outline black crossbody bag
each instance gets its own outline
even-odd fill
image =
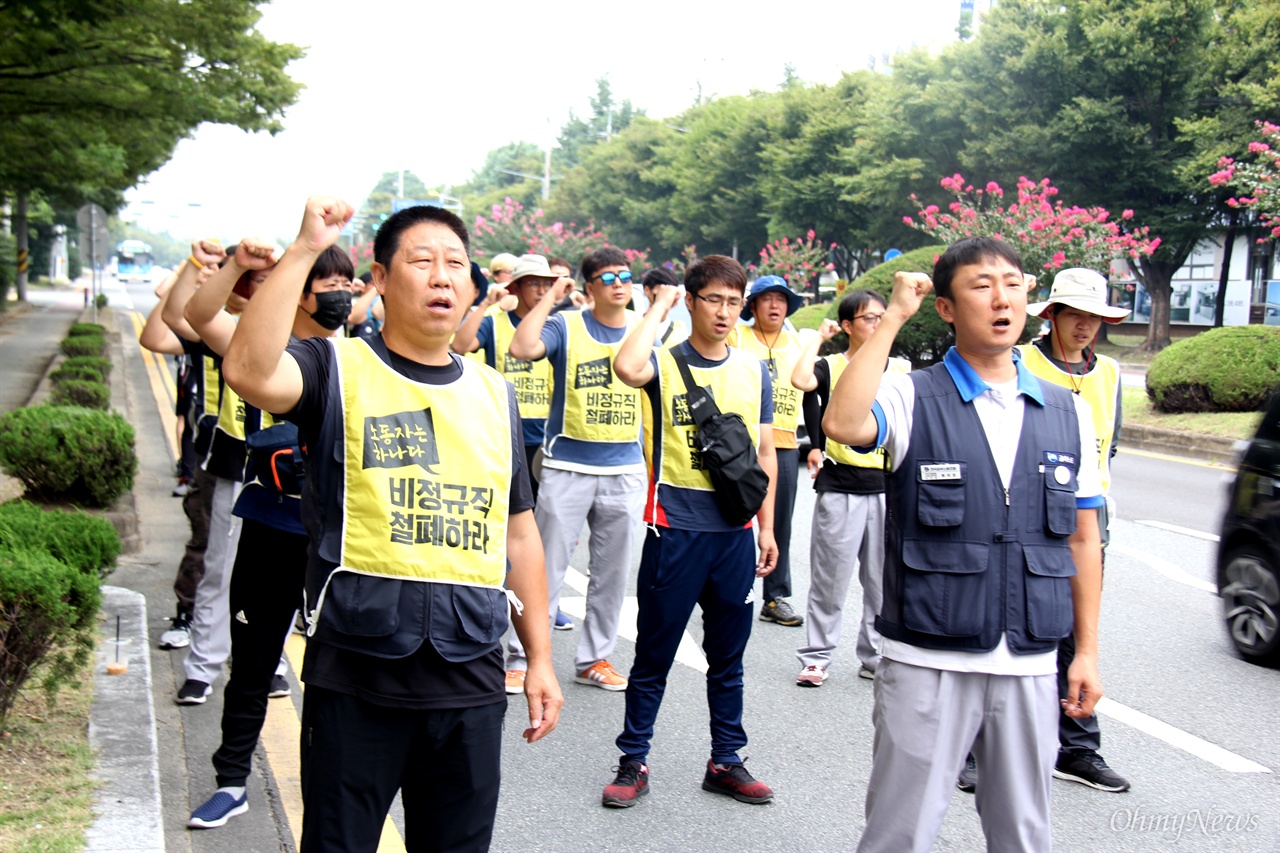
[[[703,462],[712,482],[716,502],[726,520],[734,526],[744,525],[756,515],[767,495],[769,478],[759,464],[757,452],[743,418],[737,413],[722,413],[707,388],[696,384],[684,355],[674,348],[671,353],[679,369],[685,385],[690,412],[697,426],[697,438]]]

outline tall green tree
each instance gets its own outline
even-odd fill
[[[1133,223],[1147,225],[1164,241],[1153,256],[1139,258],[1133,269],[1152,297],[1152,320],[1143,348],[1155,351],[1168,345],[1171,278],[1223,217],[1218,193],[1204,183],[1203,164],[1221,145],[1214,133],[1239,114],[1275,115],[1280,64],[1280,31],[1275,0],[1098,0],[1005,0],[996,6],[972,42],[951,51],[967,130],[961,161],[972,178],[1008,180],[1011,166],[1034,178],[1051,174],[1069,198],[1115,210],[1133,209]]]
[[[614,99],[608,76],[596,79],[597,94],[589,99],[591,115],[579,119],[571,110],[568,121],[562,126],[558,139],[558,150],[555,156],[556,168],[562,170],[571,168],[580,162],[584,149],[608,140],[628,127],[637,115],[642,115],[643,111],[634,108],[629,99],[618,102]]]

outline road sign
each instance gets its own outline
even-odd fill
[[[91,203],[82,206],[77,213],[77,223],[80,233],[78,244],[82,264],[95,268],[105,265],[110,257],[112,250],[107,224],[107,214],[99,204]]]

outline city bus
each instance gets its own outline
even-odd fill
[[[126,240],[118,244],[116,252],[116,274],[119,281],[149,281],[152,273],[152,247],[147,243],[137,240]]]

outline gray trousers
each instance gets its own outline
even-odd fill
[[[801,666],[827,668],[841,637],[844,605],[852,576],[856,567],[862,589],[861,619],[855,652],[863,666],[874,672],[879,662],[880,636],[873,625],[882,601],[885,499],[883,493],[858,495],[835,492],[818,492],[814,508],[810,544],[810,582],[806,611],[806,644],[796,650]]]
[[[1055,675],[1006,676],[946,671],[910,665],[883,658],[875,680],[873,763],[866,802],[866,826],[858,847],[858,853],[928,851],[934,844],[967,754],[972,751],[982,778],[975,797],[989,851],[1047,853],[1051,850],[1050,790],[1057,749],[1057,688]]]
[[[535,508],[535,518],[543,543],[548,584],[549,620],[554,620],[568,568],[585,521],[589,526],[589,578],[586,600],[586,614],[582,624],[575,659],[575,670],[579,674],[598,661],[607,659],[614,651],[632,556],[633,539],[641,519],[647,485],[646,475],[637,473],[609,475],[589,474],[544,467],[541,475],[539,499]],[[514,629],[508,639],[508,669],[527,669],[527,658]]]
[[[231,651],[230,618],[230,584],[238,548],[242,520],[231,513],[244,483],[213,476],[214,484],[211,505],[208,540],[204,555],[204,573],[196,587],[188,653],[183,664],[186,679],[211,684],[218,676]],[[276,670],[277,675],[287,672],[286,659],[282,656]]]

